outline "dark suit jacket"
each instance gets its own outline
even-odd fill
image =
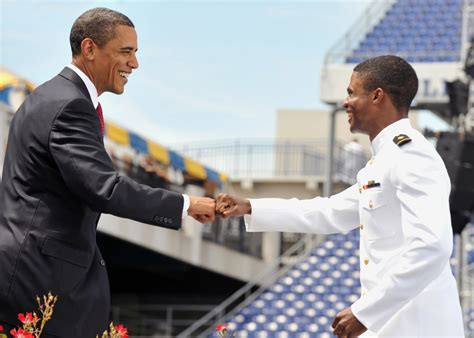
[[[34,296],[45,294],[49,291],[59,296],[52,320],[46,325],[46,333],[63,337],[93,337],[107,328],[109,320],[110,292],[105,264],[96,243],[96,228],[101,213],[107,213],[159,226],[175,229],[180,228],[183,203],[182,195],[160,189],[155,189],[139,184],[114,170],[112,163],[104,148],[99,119],[84,83],[71,69],[65,68],[59,75],[37,88],[17,111],[11,124],[3,173],[3,196],[0,201],[0,322],[18,324],[16,317],[19,312],[38,311]]]

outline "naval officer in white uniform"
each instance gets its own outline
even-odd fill
[[[417,131],[411,127],[408,117],[409,108],[418,88],[418,81],[415,71],[405,60],[395,56],[380,56],[363,62],[355,67],[347,91],[348,95],[344,103],[351,131],[367,134],[370,138],[373,157],[357,175],[357,183],[340,193],[327,198],[318,197],[308,200],[267,198],[250,200],[224,194],[219,196],[216,207],[223,217],[245,215],[247,231],[275,231],[328,234],[348,231],[355,228],[360,228],[360,260],[361,296],[356,302],[336,315],[332,325],[335,334],[339,337],[464,337],[462,316],[457,288],[449,263],[453,241],[448,199],[451,187],[445,165],[433,146]]]

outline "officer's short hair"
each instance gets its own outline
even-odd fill
[[[132,21],[125,15],[119,12],[106,8],[99,7],[91,9],[85,12],[76,19],[71,29],[70,36],[70,44],[73,57],[81,53],[81,42],[86,38],[92,39],[99,47],[103,47],[108,42],[116,37],[116,27],[119,25],[134,27]]]
[[[370,91],[379,88],[383,89],[389,96],[396,109],[404,112],[408,112],[410,105],[416,94],[418,89],[418,79],[416,73],[410,64],[400,57],[392,55],[385,55],[369,59],[360,63],[354,68],[354,72],[358,72],[363,84],[365,90]]]

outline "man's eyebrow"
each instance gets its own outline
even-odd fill
[[[134,50],[135,52],[139,50],[132,47],[122,47],[118,49],[121,51],[130,51]]]

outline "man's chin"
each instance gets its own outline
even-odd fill
[[[115,88],[112,90],[110,90],[110,92],[115,94],[119,95],[123,94],[124,90],[124,87],[120,87],[122,88]]]
[[[362,134],[366,134],[366,132],[365,132],[359,128],[355,125],[351,123],[349,129],[352,134],[360,133]]]

